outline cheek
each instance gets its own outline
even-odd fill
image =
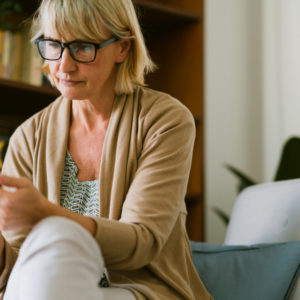
[[[49,65],[49,72],[52,78],[55,80],[57,71],[59,67],[58,64],[58,63],[52,61],[52,63],[50,60]]]

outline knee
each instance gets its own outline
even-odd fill
[[[50,217],[46,218],[41,221],[33,228],[31,232],[28,236],[26,240],[32,240],[39,239],[39,242],[48,243],[52,243],[58,240],[88,240],[93,241],[94,239],[89,232],[76,222],[66,218],[53,216],[55,217]]]
[[[32,230],[24,242],[20,251],[20,255],[23,254],[32,255],[32,253],[38,252],[52,248],[59,247],[61,252],[63,249],[65,252],[70,254],[75,251],[80,252],[84,256],[88,256],[93,257],[98,260],[102,260],[101,250],[95,240],[89,232],[76,222],[62,217],[48,217],[39,222]]]
[[[33,228],[28,238],[37,237],[45,237],[46,240],[52,241],[58,239],[75,239],[79,236],[82,238],[89,238],[93,239],[90,233],[77,223],[67,218],[54,216],[52,217],[48,217],[44,219],[38,223]]]
[[[51,217],[45,219],[36,225],[26,239],[20,250],[19,257],[13,271],[8,292],[15,294],[15,285],[22,299],[65,299],[65,293],[69,294],[69,298],[83,299],[83,295],[92,290],[98,289],[97,283],[104,270],[104,264],[99,247],[92,235],[80,225],[67,219],[59,217]]]

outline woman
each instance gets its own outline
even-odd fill
[[[153,69],[153,64],[148,56],[131,0],[43,0],[34,20],[35,42],[41,55],[47,62],[51,80],[61,93],[61,97],[21,125],[12,136],[0,179],[0,225],[4,236],[1,240],[2,258],[2,274],[0,280],[0,288],[4,289],[8,278],[4,299],[40,300],[45,299],[105,299],[152,299],[211,299],[200,280],[192,263],[189,242],[185,229],[186,210],[184,200],[191,161],[194,137],[194,127],[192,115],[180,102],[167,95],[144,87],[144,74]]]

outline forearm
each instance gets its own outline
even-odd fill
[[[49,202],[49,205],[46,211],[45,216],[45,217],[56,216],[64,217],[72,220],[78,223],[83,226],[86,230],[90,232],[92,236],[96,236],[97,225],[95,221],[90,217],[81,215],[66,209],[62,207]]]

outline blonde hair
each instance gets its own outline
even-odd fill
[[[71,35],[77,38],[99,41],[105,40],[111,36],[115,36],[121,39],[131,39],[131,47],[127,56],[123,62],[118,65],[116,80],[115,91],[117,94],[128,93],[132,93],[136,85],[145,85],[144,75],[155,69],[155,65],[151,59],[147,50],[138,20],[134,7],[131,0],[43,0],[33,19],[33,39],[43,35],[45,27],[46,29],[61,36],[67,35]]]

